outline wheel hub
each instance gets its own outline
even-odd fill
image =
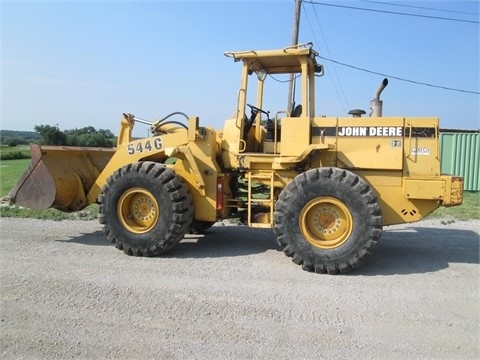
[[[160,214],[160,210],[157,202],[151,193],[144,189],[140,188],[132,188],[125,192],[120,198],[118,202],[117,211],[118,216],[123,226],[130,231],[134,233],[145,233],[152,229],[156,224]]]
[[[154,205],[149,197],[141,196],[141,195],[133,202],[132,207],[132,212],[133,216],[139,220],[141,220],[145,221],[151,219],[155,214],[155,205]]]
[[[321,212],[318,214],[316,214],[318,224],[321,228],[326,229],[332,228],[335,224],[336,220],[335,216],[331,213],[327,212]],[[326,209],[321,209],[324,210]]]
[[[301,232],[305,239],[314,246],[324,249],[332,249],[340,246],[348,240],[353,228],[353,219],[351,214],[345,204],[336,198],[328,197],[312,199],[302,210],[299,219]]]

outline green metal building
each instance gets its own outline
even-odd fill
[[[480,191],[480,130],[464,130],[442,129],[440,133],[441,161],[441,168],[442,174],[448,174],[462,176],[464,179],[464,191]]]

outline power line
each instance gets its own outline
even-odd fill
[[[347,108],[345,107],[344,100],[347,107],[350,108],[350,106],[347,98],[337,71],[334,63],[332,63],[333,71],[335,75],[339,85],[343,98],[340,95],[335,84],[333,77],[329,77],[334,89],[341,104],[345,112],[347,112]],[[317,22],[319,28],[329,57],[332,57],[331,53],[322,28],[319,18],[314,6],[311,5],[315,15]],[[308,21],[311,28],[316,42],[318,42],[315,35],[312,25],[304,4],[302,3],[303,8]]]
[[[357,0],[359,1],[369,3],[386,5],[391,6],[402,7],[418,9],[425,10],[441,12],[452,13],[461,14],[465,15],[478,16],[478,13],[472,13],[460,11],[443,9],[433,8],[429,7],[417,6],[403,4],[387,2],[380,1],[366,0]]]
[[[480,92],[449,87],[437,85],[416,81],[398,77],[397,76],[389,75],[378,72],[373,71],[355,66],[338,61],[321,56],[318,56],[319,58],[344,66],[369,73],[384,76],[382,77],[392,78],[397,80],[430,87],[443,89],[446,90],[467,93],[480,95]]]
[[[439,20],[452,21],[469,23],[478,24],[480,23],[479,21],[450,18],[433,16],[416,14],[408,13],[404,13],[391,11],[371,9],[358,7],[348,6],[344,5],[332,4],[314,1],[308,1],[304,0],[303,2],[312,4],[317,5],[333,7],[350,9],[355,10],[375,12],[390,14],[397,15],[417,17],[424,18],[434,19]]]

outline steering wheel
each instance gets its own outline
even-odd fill
[[[259,112],[266,114],[268,119],[269,119],[269,112],[263,110],[257,107],[250,104],[247,104],[248,108],[249,106],[251,110],[251,115],[249,119],[245,119],[243,138],[246,139],[251,128],[258,113]]]
[[[257,107],[250,104],[247,104],[248,108],[249,106],[252,112],[252,116],[255,113],[256,116],[256,113],[261,112],[267,115],[268,118],[269,114],[269,111],[266,111],[262,109]]]

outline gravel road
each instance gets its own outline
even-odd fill
[[[370,260],[354,273],[341,276],[322,275],[305,272],[278,250],[272,231],[218,223],[205,235],[190,235],[164,256],[155,258],[137,258],[127,256],[106,241],[97,221],[50,221],[1,218],[1,272],[0,353],[2,359],[319,359],[411,359],[415,358],[480,359],[479,337],[480,311],[479,221],[447,223],[441,219],[385,228],[381,243]]]

